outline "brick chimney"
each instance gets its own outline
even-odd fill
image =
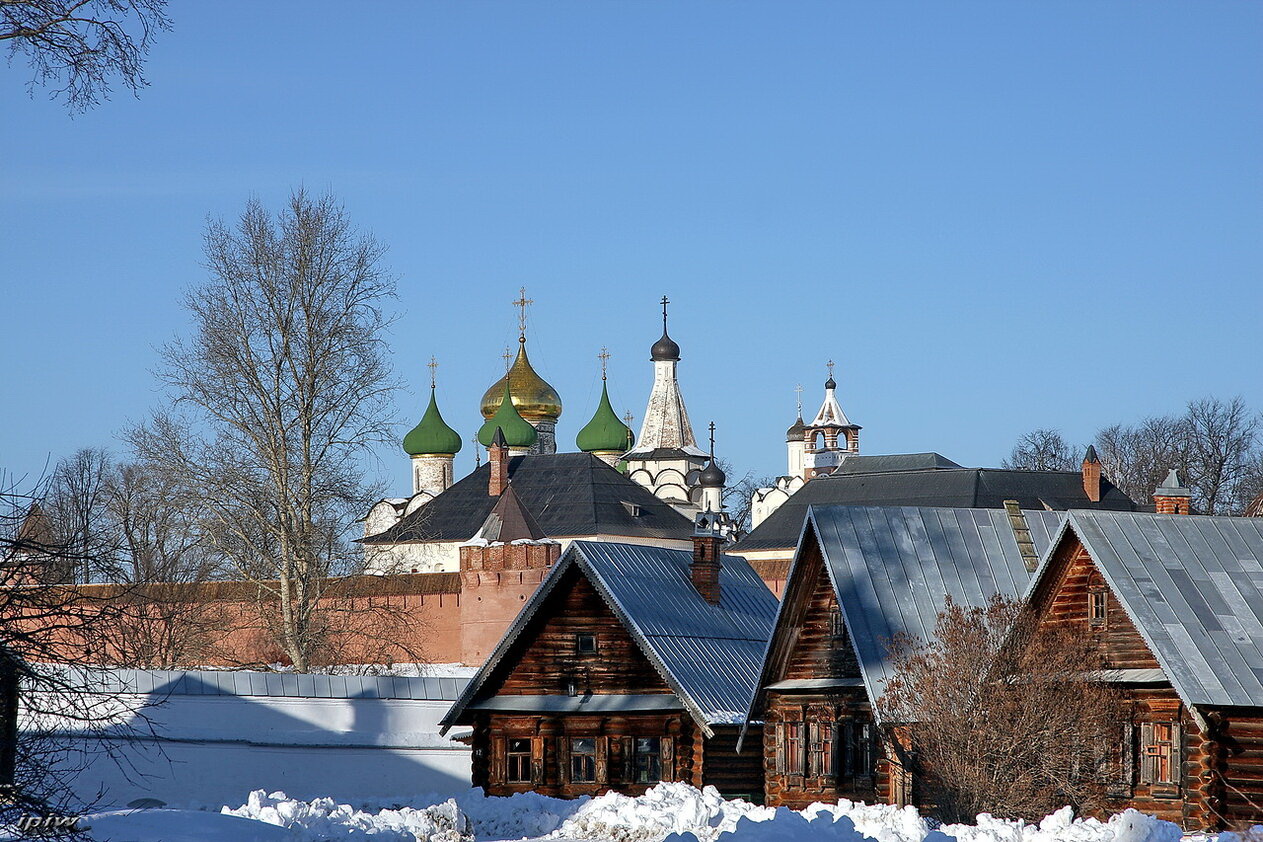
[[[509,451],[502,429],[497,427],[493,438],[488,450],[488,462],[490,469],[490,476],[488,494],[493,497],[499,497],[503,492],[508,482],[508,473]]]
[[[724,530],[726,516],[716,512],[701,512],[696,516],[693,537],[693,553],[690,569],[692,583],[701,596],[713,604],[719,604],[721,595],[719,577],[723,547],[725,543]]]
[[[1086,495],[1091,502],[1101,502],[1101,464],[1094,447],[1089,444],[1081,466],[1083,487]]]
[[[1166,478],[1154,492],[1153,498],[1157,514],[1177,514],[1186,515],[1190,514],[1191,490],[1183,485],[1176,469],[1172,468]]]

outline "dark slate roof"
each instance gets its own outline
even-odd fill
[[[810,480],[756,528],[730,549],[735,552],[791,548],[796,545],[807,510],[812,505],[934,506],[957,508],[1002,508],[1005,500],[1016,500],[1024,510],[1087,508],[1129,511],[1136,510],[1136,503],[1102,477],[1102,497],[1099,503],[1092,503],[1084,492],[1081,472],[1006,470],[1002,469],[946,467],[931,469],[840,472]],[[842,463],[844,468],[855,459],[905,459],[909,457],[850,457]]]
[[[679,539],[688,539],[692,533],[691,522],[657,497],[598,458],[588,453],[563,453],[511,457],[509,465],[509,477],[516,496],[548,537],[598,535]],[[416,541],[465,541],[475,536],[498,500],[488,494],[490,464],[484,464],[385,532],[362,539],[368,544]]]
[[[870,700],[876,703],[893,671],[887,644],[901,633],[929,642],[948,595],[960,606],[981,607],[995,594],[1018,599],[1031,579],[1004,509],[960,509],[905,507],[859,507],[827,506],[810,509],[807,524],[816,536],[853,643]],[[1043,553],[1063,514],[1044,511],[1024,511],[1037,552]]]
[[[935,452],[926,453],[878,455],[850,455],[832,472],[849,474],[860,473],[880,473],[897,471],[949,469],[964,467]]]
[[[706,601],[693,586],[690,574],[691,551],[621,543],[575,541],[553,567],[469,685],[441,722],[445,730],[458,722],[464,709],[477,701],[480,688],[497,671],[515,643],[566,572],[575,566],[588,578],[695,720],[711,736],[710,725],[741,723],[762,665],[762,659],[777,608],[777,600],[744,558],[723,555],[720,573],[720,604]]]
[[[1181,698],[1188,705],[1263,706],[1263,520],[1250,518],[1073,511],[1062,529],[1077,535]],[[1047,551],[1031,585],[1032,594],[1041,584],[1054,552]]]

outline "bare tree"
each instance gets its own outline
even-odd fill
[[[278,646],[297,670],[307,671],[322,642],[321,597],[329,576],[353,571],[363,557],[348,545],[353,528],[378,494],[362,474],[361,459],[371,444],[390,438],[392,381],[380,336],[388,321],[381,308],[394,294],[394,281],[379,264],[384,249],[370,236],[357,233],[332,195],[314,199],[298,190],[275,218],[257,200],[251,200],[235,226],[213,220],[205,233],[205,253],[210,279],[185,295],[194,333],[165,347],[162,377],[178,406],[190,411],[191,419],[163,412],[128,436],[139,455],[202,496],[202,527],[216,552],[276,603]]]
[[[1240,514],[1263,486],[1258,477],[1258,465],[1263,462],[1263,443],[1260,439],[1260,418],[1238,397],[1229,401],[1207,398],[1190,402],[1183,415],[1149,417],[1134,425],[1117,424],[1103,429],[1096,436],[1096,446],[1107,474],[1114,483],[1136,500],[1146,501],[1172,468],[1177,470],[1193,492],[1192,505],[1197,512],[1204,514]]]
[[[68,110],[83,112],[108,96],[115,77],[135,94],[148,84],[143,74],[144,60],[157,33],[171,28],[166,12],[166,0],[0,0],[0,41],[8,41],[11,60],[19,54],[26,58],[34,73],[28,87],[33,92],[35,85],[53,85],[51,97],[63,97]]]
[[[751,531],[753,499],[756,490],[775,484],[775,478],[770,476],[757,477],[749,470],[734,481],[735,469],[729,460],[717,456],[716,461],[728,477],[728,481],[722,493],[722,502],[728,513],[734,532],[734,538],[739,539]]]
[[[4,690],[2,713],[4,728],[0,765],[6,791],[0,801],[0,825],[9,825],[20,816],[61,814],[71,806],[73,778],[97,755],[107,755],[125,766],[131,762],[112,737],[151,736],[144,703],[132,708],[122,706],[105,673],[89,665],[105,649],[119,609],[114,601],[84,596],[45,571],[82,568],[86,561],[78,555],[83,546],[60,543],[51,526],[37,522],[45,517],[37,502],[47,496],[42,483],[26,490],[0,472],[0,690]]]
[[[1002,461],[1002,467],[1014,470],[1049,471],[1066,471],[1079,469],[1080,456],[1064,439],[1058,429],[1040,428],[1025,434],[1016,443],[1009,456]]]
[[[894,640],[895,673],[878,704],[885,724],[913,734],[904,758],[922,789],[922,797],[934,805],[944,821],[968,821],[982,811],[1005,817],[1039,818],[1068,803],[1080,811],[1102,806],[1111,782],[1117,779],[1119,761],[1107,748],[1120,743],[1121,709],[1113,689],[1091,678],[1093,658],[1087,646],[1066,633],[1039,631],[1032,615],[1023,611],[1020,603],[996,596],[983,608],[965,608],[950,602],[938,616],[933,641]]]
[[[49,479],[43,503],[52,525],[58,544],[68,550],[68,554],[79,560],[79,566],[74,575],[74,582],[115,581],[119,539],[109,523],[108,506],[115,470],[110,452],[100,448],[84,448],[58,461]]]

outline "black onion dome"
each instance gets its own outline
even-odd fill
[[[663,335],[651,348],[651,361],[679,361],[680,357],[680,349],[677,343],[672,340],[664,329]]]
[[[703,487],[723,487],[726,482],[726,476],[722,469],[718,466],[715,460],[711,459],[707,465],[700,473],[698,479],[699,484]]]
[[[830,376],[825,383],[825,390],[832,390],[836,389],[836,383],[832,376]]]
[[[800,413],[796,419],[795,423],[786,430],[786,441],[795,441],[802,440],[805,432],[807,428],[803,419]]]

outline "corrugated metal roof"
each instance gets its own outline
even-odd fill
[[[741,722],[761,667],[762,658],[777,606],[776,598],[743,558],[724,555],[720,572],[720,605],[705,601],[693,586],[690,574],[691,551],[619,543],[576,541],[555,564],[464,693],[442,721],[445,728],[455,724],[462,711],[477,698],[478,688],[490,677],[565,572],[574,565],[580,567],[685,706],[703,726]]]
[[[1029,576],[1006,512],[1001,509],[956,509],[917,507],[861,507],[827,506],[810,508],[807,519],[816,534],[859,661],[870,700],[877,701],[893,671],[887,644],[897,635],[912,635],[924,641],[932,640],[937,619],[949,595],[957,605],[982,607],[995,593],[1015,599],[1025,591]],[[1042,554],[1063,515],[1045,511],[1024,511],[1036,550]]]
[[[91,670],[75,667],[66,667],[80,673],[82,683],[96,691],[111,693],[156,694],[164,696],[252,696],[349,699],[365,698],[455,701],[468,682],[468,678],[375,676],[276,673],[245,671],[146,670],[126,669]]]
[[[1085,511],[1073,511],[1064,527],[1078,536],[1127,613],[1152,650],[1177,693],[1189,705],[1263,706],[1263,519]],[[1030,589],[1033,593],[1051,562],[1052,552],[1047,551]]]

